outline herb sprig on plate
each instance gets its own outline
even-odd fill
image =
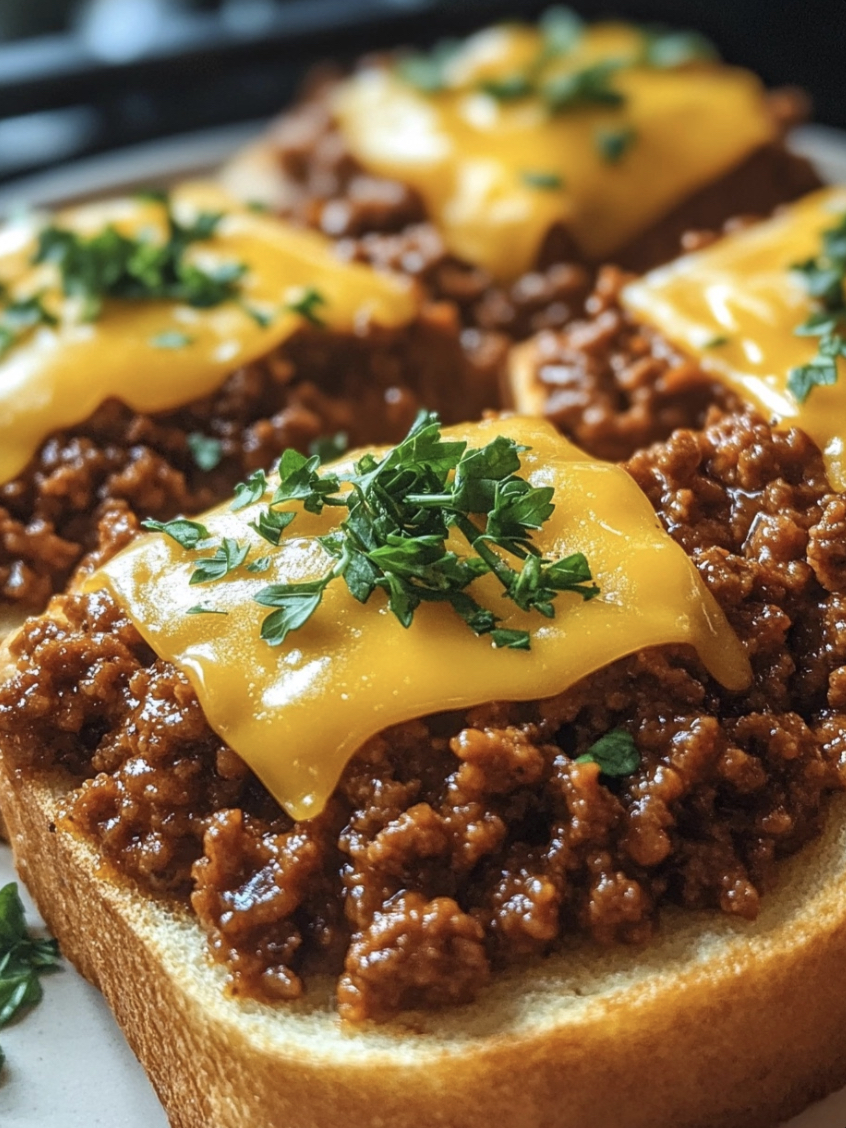
[[[59,953],[57,941],[50,939],[33,939],[27,930],[23,906],[18,893],[17,886],[14,882],[0,888],[0,1027],[5,1026],[26,1008],[39,1002],[43,994],[40,975],[58,968]],[[0,1049],[0,1067],[5,1059]]]
[[[545,559],[532,538],[553,513],[553,487],[535,486],[519,475],[521,452],[529,449],[502,435],[480,448],[469,448],[466,442],[444,440],[437,415],[423,411],[405,439],[381,458],[366,453],[348,474],[321,468],[320,457],[287,450],[279,461],[279,484],[250,527],[272,546],[277,546],[297,515],[291,502],[316,515],[328,506],[346,510],[337,528],[318,538],[331,562],[322,576],[300,583],[269,583],[255,593],[254,601],[273,610],[262,620],[261,637],[276,646],[311,619],[331,582],[342,580],[353,598],[364,604],[378,591],[383,592],[392,613],[407,628],[421,603],[444,603],[478,635],[489,635],[496,647],[530,649],[530,632],[499,627],[501,616],[480,604],[466,589],[483,574],[495,576],[504,597],[521,610],[553,619],[557,594],[570,591],[587,600],[599,593],[586,558],[579,551],[557,560]],[[229,537],[216,545],[203,525],[180,519],[169,523],[145,522],[145,527],[166,533],[191,552],[215,547],[214,555],[198,559],[190,584],[215,582],[246,564],[247,546]],[[233,510],[261,501],[270,487],[264,474],[258,471],[237,488]],[[468,550],[460,555],[447,545],[447,538],[456,533]]]
[[[791,267],[791,271],[799,277],[816,307],[813,313],[793,331],[796,335],[819,338],[817,354],[808,364],[792,368],[788,374],[787,387],[799,403],[804,403],[814,387],[834,385],[838,378],[838,359],[846,355],[846,219],[845,213],[836,224],[822,232],[820,253]]]

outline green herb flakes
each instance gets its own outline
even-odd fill
[[[523,74],[515,73],[510,75],[485,79],[479,85],[479,89],[501,102],[510,102],[522,99],[533,93],[534,87],[530,78]]]
[[[237,540],[225,537],[220,545],[211,557],[201,559],[196,565],[189,581],[191,585],[211,582],[221,579],[242,564],[246,558],[248,550],[248,545],[240,544]]]
[[[175,350],[184,348],[194,343],[194,339],[190,336],[180,331],[170,330],[161,333],[150,339],[150,343],[154,348],[168,350]]]
[[[558,113],[590,106],[616,107],[625,104],[625,95],[613,87],[613,80],[623,64],[615,60],[604,60],[574,72],[558,75],[546,81],[541,90],[542,97],[551,113]]]
[[[344,477],[320,469],[320,457],[287,450],[279,461],[279,483],[270,500],[250,526],[265,540],[276,547],[295,516],[291,501],[316,514],[331,505],[346,510],[339,526],[318,540],[331,560],[323,576],[306,582],[269,584],[255,593],[255,602],[272,609],[262,622],[261,637],[271,645],[279,645],[315,613],[329,584],[342,579],[353,598],[364,604],[380,590],[394,615],[406,628],[412,624],[416,609],[424,602],[444,602],[478,635],[488,635],[497,648],[529,649],[529,631],[500,628],[498,615],[479,604],[466,590],[479,575],[494,574],[506,598],[522,610],[553,618],[556,595],[567,590],[590,600],[598,591],[583,553],[576,553],[557,561],[543,559],[533,542],[533,532],[541,528],[554,510],[552,487],[534,487],[519,475],[521,446],[501,435],[481,449],[467,449],[467,443],[443,440],[438,417],[423,411],[405,439],[381,459],[366,453]],[[226,539],[213,557],[199,563],[197,583],[219,579],[245,560],[246,548]],[[459,557],[445,543],[454,531],[467,543],[468,555]],[[243,496],[264,496],[264,482],[244,483]],[[246,567],[258,572],[259,561]]]
[[[598,764],[603,775],[614,778],[630,775],[640,766],[640,756],[633,738],[626,730],[619,728],[607,733],[594,742],[587,751],[576,759],[576,763],[592,762]]]
[[[550,191],[561,190],[564,186],[564,182],[562,178],[559,174],[553,172],[533,171],[528,170],[521,173],[521,181],[528,186],[539,190]]]
[[[299,296],[286,304],[285,309],[298,314],[313,325],[317,327],[325,327],[325,322],[317,311],[319,307],[326,305],[326,299],[319,291],[312,287],[306,287]]]
[[[212,239],[222,218],[222,213],[201,212],[187,225],[176,217],[167,194],[156,194],[151,200],[163,209],[169,236],[162,242],[144,232],[131,236],[124,235],[111,225],[90,237],[52,225],[41,230],[33,263],[52,263],[58,269],[64,294],[81,300],[83,320],[96,320],[107,297],[129,300],[175,300],[200,308],[210,307],[238,297],[246,265],[237,262],[223,263],[216,267],[202,268],[188,259],[187,252],[191,244]]]
[[[221,441],[215,437],[205,435],[199,432],[190,432],[186,440],[194,463],[201,471],[208,472],[214,470],[220,463],[223,457],[223,447]]]
[[[193,550],[199,547],[202,542],[210,540],[210,534],[206,527],[200,523],[181,518],[177,518],[167,522],[160,522],[150,518],[141,522],[143,529],[164,533],[185,549]]]
[[[635,142],[637,137],[636,131],[629,126],[616,129],[597,129],[595,136],[596,147],[603,161],[608,164],[615,165],[620,162]]]

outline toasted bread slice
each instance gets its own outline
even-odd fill
[[[603,951],[585,945],[498,976],[472,1005],[441,1012],[414,1012],[387,1026],[343,1027],[331,1007],[332,983],[318,982],[300,1003],[272,1006],[227,996],[225,971],[209,961],[202,930],[185,908],[146,896],[109,872],[91,844],[57,825],[70,780],[61,774],[16,769],[0,747],[0,796],[19,870],[68,958],[102,990],[159,1094],[174,1128],[483,1128],[737,1128],[768,1128],[846,1081],[846,795],[833,801],[822,836],[781,868],[779,885],[764,898],[761,915],[754,925],[709,913],[666,914],[659,938],[645,948]]]

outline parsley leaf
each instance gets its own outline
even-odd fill
[[[447,67],[461,47],[461,42],[453,39],[439,41],[428,53],[419,52],[403,55],[397,62],[395,68],[396,74],[405,82],[424,94],[434,94],[444,91],[447,87]]]
[[[0,889],[0,1027],[6,1025],[24,1009],[39,1002],[43,993],[39,975],[58,968],[59,952],[57,942],[51,939],[35,939],[30,936],[26,926],[23,905],[20,899],[16,883],[9,883]],[[0,1050],[0,1067],[4,1057]]]
[[[518,72],[498,77],[494,77],[483,80],[479,85],[479,89],[501,102],[508,102],[520,100],[532,93],[534,89],[533,84],[529,77]]]
[[[268,482],[264,471],[260,469],[253,472],[247,480],[236,485],[234,491],[235,497],[229,508],[233,511],[237,511],[260,500],[267,488]]]
[[[221,579],[244,562],[248,552],[248,544],[240,544],[236,539],[225,537],[213,556],[201,559],[196,565],[189,581],[191,585],[210,582]]]
[[[637,137],[636,131],[630,127],[623,127],[618,129],[598,129],[595,135],[596,146],[603,160],[609,164],[618,164],[634,143]]]
[[[148,530],[161,532],[169,536],[182,547],[189,550],[196,549],[201,542],[209,539],[210,535],[208,529],[200,523],[181,518],[177,518],[167,522],[160,522],[149,518],[141,522],[142,527]]]
[[[194,342],[194,338],[180,331],[174,330],[168,330],[158,334],[150,339],[150,344],[154,347],[159,349],[174,350],[183,348],[189,346]]]
[[[542,190],[557,190],[564,187],[564,182],[562,178],[559,174],[552,172],[535,171],[527,170],[521,173],[521,181],[528,186]]]
[[[587,752],[576,758],[576,763],[594,762],[598,764],[603,775],[613,778],[627,776],[636,771],[640,764],[640,756],[633,738],[625,729],[617,728],[605,734],[591,745]]]
[[[276,646],[284,642],[288,634],[302,626],[311,616],[319,605],[328,580],[321,580],[313,582],[294,584],[275,584],[269,585],[259,591],[254,598],[258,604],[278,608],[264,619],[261,630],[261,637],[271,645]]]
[[[276,511],[272,509],[268,509],[261,512],[257,520],[249,524],[260,536],[274,546],[279,545],[283,530],[294,520],[296,515],[294,511]]]
[[[200,470],[208,472],[216,468],[221,462],[223,455],[223,449],[221,441],[215,437],[205,435],[199,432],[192,432],[187,435],[187,442],[193,461]]]
[[[699,32],[691,31],[667,31],[660,29],[645,29],[644,34],[644,45],[643,60],[646,65],[660,69],[672,69],[703,61],[712,61],[718,58],[718,53],[712,42]]]
[[[285,308],[290,311],[298,314],[313,325],[317,327],[325,327],[325,322],[317,312],[317,308],[326,304],[326,299],[318,290],[312,287],[305,287],[297,297],[286,303]]]
[[[227,616],[229,613],[226,611],[212,608],[201,604],[197,604],[189,608],[184,613],[188,615],[211,614]]]
[[[610,106],[621,106],[626,100],[625,95],[613,87],[612,80],[623,64],[616,60],[604,60],[576,71],[555,76],[547,81],[542,88],[542,96],[551,113],[558,113],[593,105]]]

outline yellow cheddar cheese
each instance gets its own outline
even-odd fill
[[[822,450],[831,484],[838,490],[846,490],[846,389],[844,360],[837,359],[840,378],[834,385],[814,387],[803,403],[788,388],[790,369],[810,363],[817,351],[818,337],[798,336],[795,331],[815,308],[802,279],[790,268],[820,254],[822,232],[836,225],[846,213],[846,188],[827,188],[814,193],[786,209],[775,218],[724,237],[710,247],[651,272],[623,290],[623,304],[636,318],[649,324],[697,358],[700,364],[763,414],[780,425],[796,425],[806,432]]]
[[[241,301],[227,301],[208,309],[170,301],[107,298],[97,319],[88,323],[80,316],[80,302],[62,295],[57,268],[50,262],[32,266],[36,232],[31,226],[11,225],[0,232],[0,279],[13,301],[38,295],[58,324],[36,326],[0,358],[0,484],[21,472],[48,434],[84,421],[107,399],[115,397],[139,412],[167,411],[215,391],[232,370],[271,351],[304,324],[302,316],[286,307],[307,289],[314,288],[321,294],[320,316],[329,330],[356,331],[371,322],[390,327],[405,324],[416,315],[419,300],[413,282],[356,264],[344,264],[335,257],[331,243],[318,234],[292,228],[235,203],[215,185],[196,182],[173,190],[173,211],[186,223],[202,212],[224,213],[212,237],[191,246],[186,257],[206,269],[240,262],[247,269],[240,285]],[[55,224],[88,238],[110,225],[129,237],[146,231],[163,242],[167,236],[164,209],[152,199],[128,198],[74,208],[56,217]],[[184,342],[181,347],[156,347],[169,337]]]
[[[408,183],[419,193],[450,251],[506,282],[533,267],[549,229],[561,223],[587,260],[599,261],[613,255],[691,194],[724,174],[775,136],[760,80],[748,72],[707,62],[672,69],[644,65],[644,33],[629,25],[610,23],[589,27],[568,52],[546,57],[542,33],[521,25],[496,26],[470,38],[444,66],[444,88],[429,93],[416,88],[389,64],[369,64],[337,89],[333,110],[350,150],[367,170]],[[551,85],[596,65],[614,65],[606,83],[624,99],[617,105],[586,101],[554,111],[543,93]],[[509,83],[528,83],[527,96],[494,96],[490,82]]]
[[[711,674],[731,690],[745,688],[751,674],[744,650],[688,557],[661,527],[645,495],[620,467],[590,459],[543,421],[514,417],[444,429],[444,437],[480,447],[502,434],[524,445],[521,474],[534,486],[553,486],[555,511],[535,540],[547,558],[556,559],[578,550],[586,554],[601,594],[587,603],[571,592],[558,595],[553,620],[526,614],[504,598],[491,575],[474,581],[468,591],[502,618],[502,628],[532,630],[531,651],[495,650],[488,637],[476,637],[445,603],[422,603],[406,630],[390,611],[381,591],[363,605],[352,598],[342,582],[329,585],[314,615],[275,649],[259,638],[266,609],[253,601],[264,584],[306,582],[324,574],[331,559],[315,536],[327,533],[347,510],[327,507],[319,517],[299,510],[261,576],[248,572],[246,564],[268,553],[268,545],[250,527],[263,503],[234,512],[222,505],[200,519],[216,541],[226,536],[250,547],[245,564],[211,584],[188,584],[199,554],[160,534],[144,535],[87,581],[87,590],[109,590],[156,653],[175,664],[192,681],[209,724],[249,765],[285,809],[298,820],[319,814],[349,759],[367,739],[390,725],[437,711],[469,707],[490,700],[529,700],[557,694],[597,669],[642,648],[669,643],[691,644]],[[360,452],[334,467],[348,470]],[[187,614],[198,603],[212,613]]]

